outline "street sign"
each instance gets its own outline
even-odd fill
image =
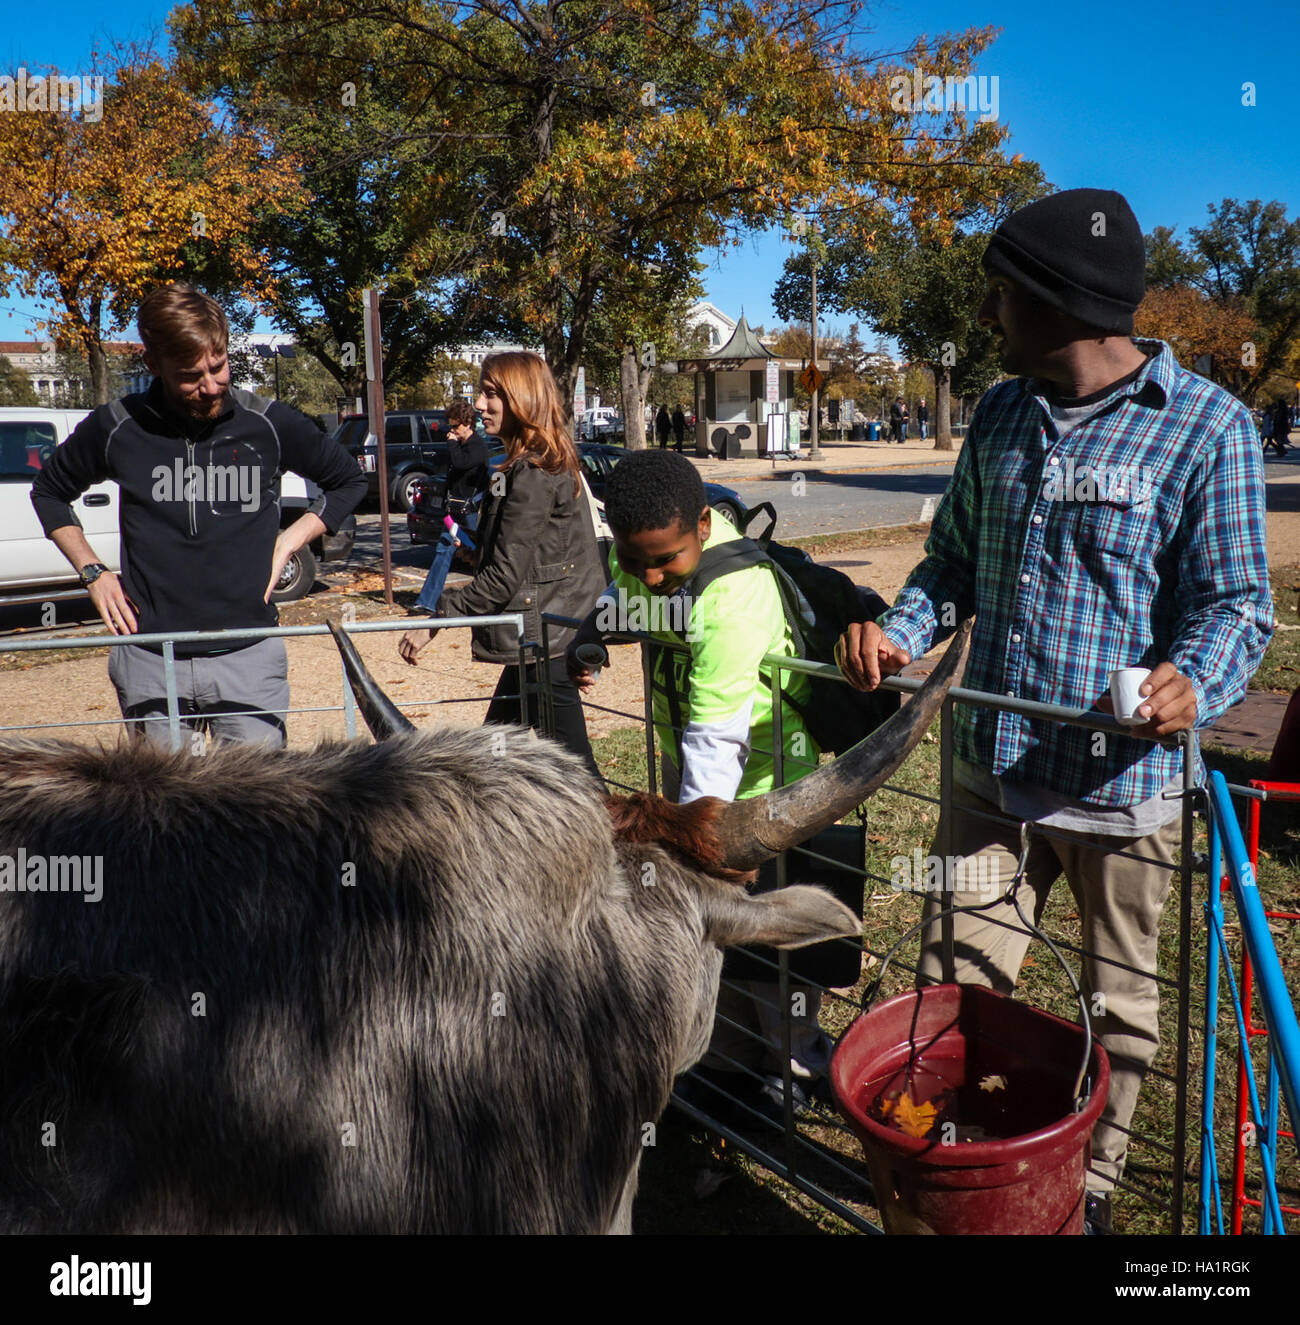
[[[810,394],[819,392],[825,381],[825,376],[815,364],[809,364],[800,375],[799,381]]]
[[[576,418],[580,418],[586,410],[585,367],[579,367],[575,384],[574,403],[574,414]]]
[[[769,360],[766,365],[766,394],[765,399],[767,403],[778,403],[780,399],[780,363],[776,360]]]

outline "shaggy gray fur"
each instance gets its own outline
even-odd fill
[[[595,1232],[626,1226],[643,1131],[664,1109],[674,1076],[705,1049],[723,945],[760,939],[793,945],[857,930],[853,917],[822,893],[801,887],[759,897],[694,871],[658,847],[616,843],[597,786],[572,754],[510,727],[466,732],[439,731],[373,744],[326,745],[307,753],[224,746],[199,759],[138,744],[107,751],[34,740],[0,744],[0,854],[103,856],[103,900],[91,904],[74,894],[0,892],[0,1231],[57,1233],[168,1232]]]

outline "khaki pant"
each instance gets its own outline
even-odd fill
[[[1110,958],[1151,973],[1156,972],[1159,918],[1171,885],[1174,856],[1181,841],[1179,819],[1148,836],[1134,839],[1080,834],[1067,840],[1034,836],[1018,897],[1022,908],[1038,924],[1052,884],[1064,872],[1082,920],[1082,946],[1086,949],[1082,985],[1094,1031],[1110,1054],[1111,1084],[1108,1101],[1094,1132],[1089,1190],[1109,1191],[1123,1171],[1130,1123],[1142,1082],[1158,1047],[1158,985],[1146,975],[1137,975],[1095,958]],[[978,905],[1005,894],[1015,876],[1020,848],[1018,827],[973,816],[966,808],[998,815],[996,805],[955,786],[950,854],[979,860],[964,867],[966,888],[953,892],[953,905]],[[955,980],[1011,993],[1032,935],[1022,927],[1012,905],[1005,901],[980,914],[954,916]],[[923,984],[942,980],[941,925],[937,922],[925,930],[920,969]],[[1137,862],[1114,854],[1125,850],[1163,863]],[[937,914],[942,904],[927,899],[926,914]],[[993,918],[1015,926],[1014,930],[991,923]]]

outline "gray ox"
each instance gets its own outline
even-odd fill
[[[789,948],[860,931],[860,919],[820,890],[798,886],[750,897],[733,878],[848,812],[888,776],[925,731],[965,655],[966,628],[924,690],[863,745],[789,789],[753,801],[675,807],[650,796],[603,804],[600,788],[572,755],[517,728],[413,734],[340,638],[377,744],[329,744],[306,753],[227,746],[198,759],[138,743],[106,751],[50,741],[0,744],[0,857],[102,857],[102,900],[73,892],[0,891],[0,1230],[14,1232],[590,1232],[627,1230],[645,1128],[663,1112],[674,1080],[707,1046],[724,946],[758,942]]]

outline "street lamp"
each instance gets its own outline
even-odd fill
[[[292,345],[273,345],[257,344],[254,348],[258,358],[272,358],[274,362],[274,386],[275,398],[278,402],[280,396],[279,371],[279,362],[281,358],[288,359],[296,359],[296,347]]]

